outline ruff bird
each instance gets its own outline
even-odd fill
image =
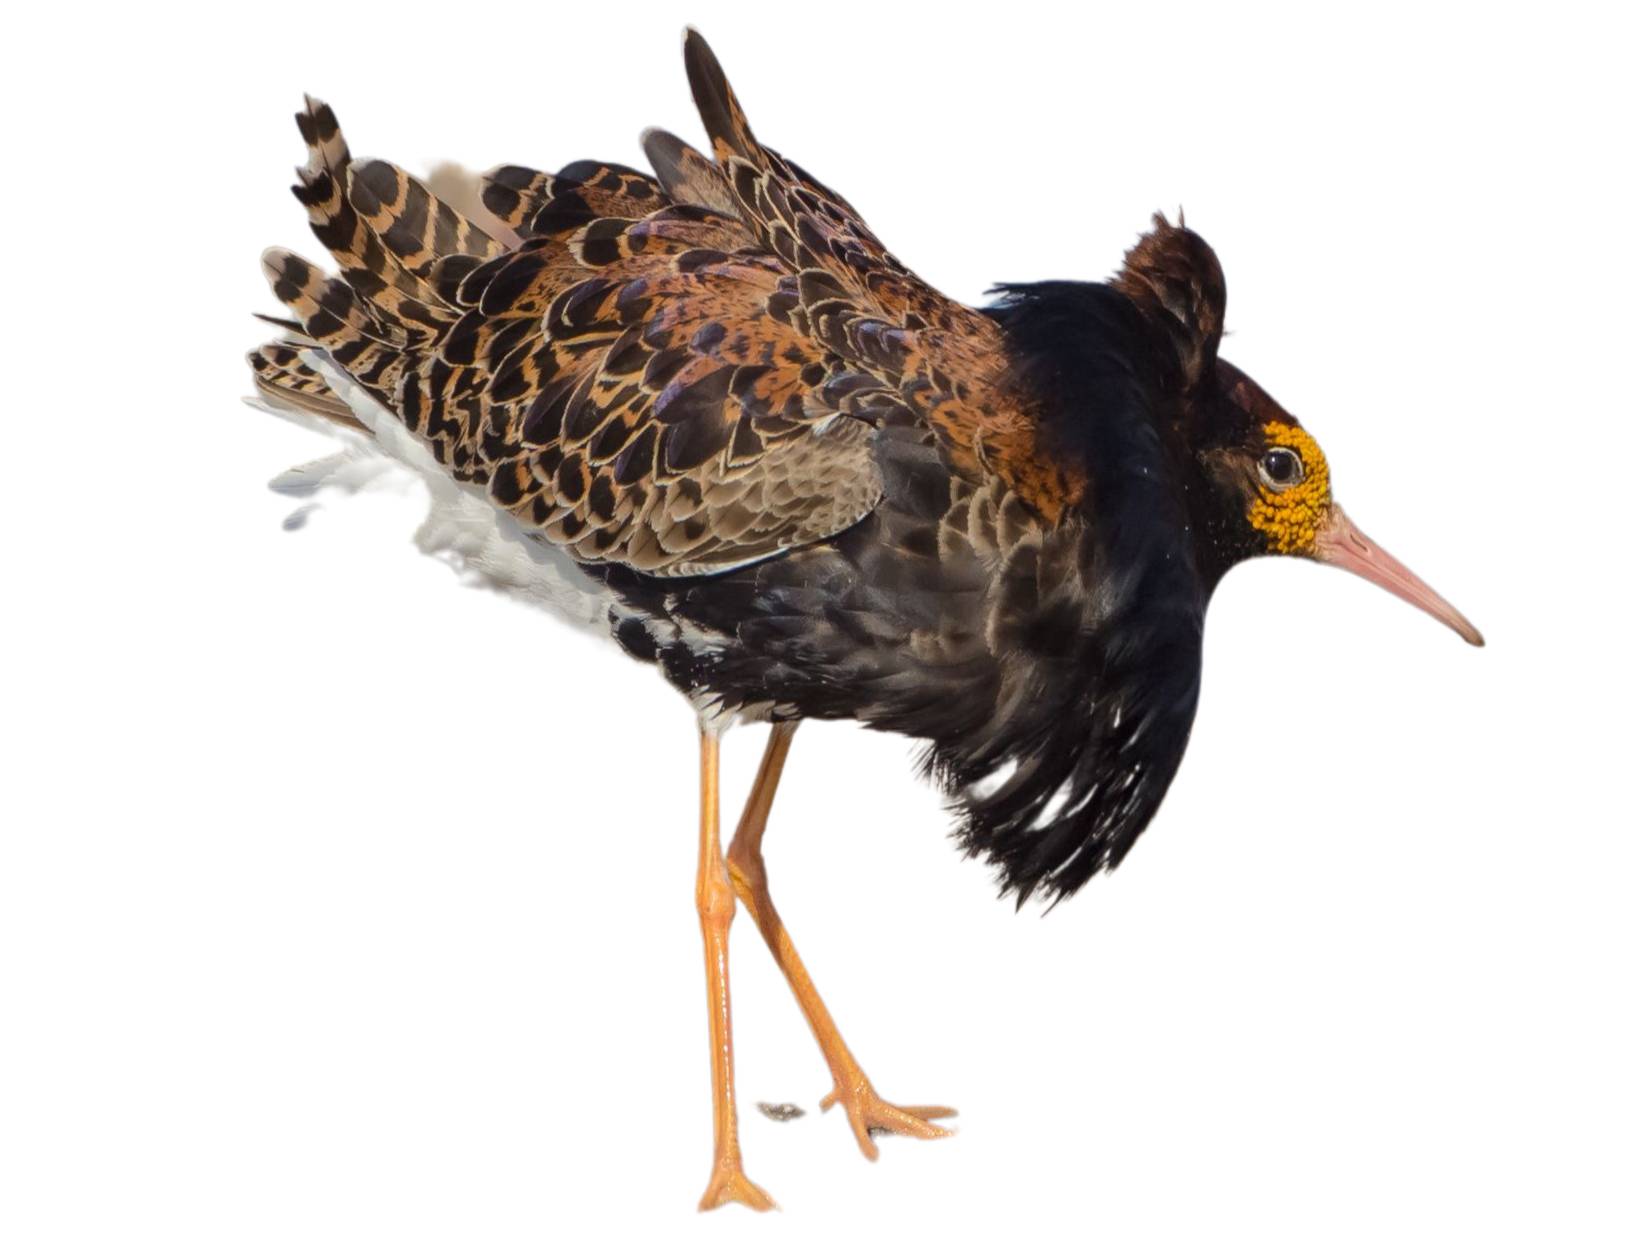
[[[551,173],[507,165],[484,177],[472,202],[437,193],[390,162],[353,160],[331,108],[311,99],[297,118],[309,155],[295,191],[338,274],[283,251],[265,253],[283,337],[249,355],[262,404],[356,440],[342,458],[285,480],[290,489],[315,488],[374,455],[423,479],[432,503],[419,543],[564,619],[601,628],[631,657],[655,665],[698,713],[700,757],[698,905],[704,945],[715,1120],[714,1167],[700,1206],[772,1204],[743,1171],[734,1103],[727,932],[738,905],[751,913],[815,1035],[856,1141],[872,1158],[874,1129],[933,1138],[950,1109],[885,1102],[843,1040],[784,929],[768,885],[761,845],[781,769],[801,721],[845,719],[916,738],[955,812],[960,845],[994,865],[1006,893],[1059,901],[1123,859],[1153,816],[1180,764],[1196,709],[1207,604],[1228,569],[1258,555],[1298,556],[1347,569],[1410,601],[1477,646],[1482,638],[1459,612],[1358,529],[1332,499],[1327,459],[1314,438],[1248,375],[1220,356],[1226,289],[1216,254],[1197,234],[1158,215],[1110,281],[1002,285],[982,310],[954,302],[901,265],[845,200],[757,139],[709,47],[691,30],[684,41],[689,82],[710,139],[710,156],[657,129],[642,138],[651,173],[585,160]],[[732,721],[766,723],[771,733],[755,784],[726,850],[719,827],[718,737]]]

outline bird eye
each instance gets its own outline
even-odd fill
[[[1282,491],[1297,485],[1303,480],[1304,470],[1300,455],[1288,448],[1272,448],[1265,453],[1260,464],[1264,482],[1273,490]]]

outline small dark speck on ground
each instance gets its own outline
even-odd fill
[[[757,1108],[762,1115],[775,1122],[788,1122],[805,1116],[805,1111],[800,1107],[792,1103],[781,1103],[775,1104],[764,1102],[757,1102]]]

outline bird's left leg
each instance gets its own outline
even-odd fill
[[[714,1164],[709,1183],[698,1207],[704,1211],[732,1201],[763,1211],[774,1207],[770,1196],[747,1178],[743,1170],[735,1112],[727,934],[735,911],[735,899],[721,846],[719,818],[719,742],[716,735],[702,727],[700,740],[701,786],[699,859],[695,895],[704,943],[714,1108]]]
[[[870,1131],[883,1130],[927,1139],[953,1134],[929,1120],[954,1116],[957,1111],[941,1106],[897,1106],[880,1098],[844,1041],[794,947],[769,893],[760,844],[796,723],[774,724],[761,764],[726,857],[735,893],[753,918],[802,1009],[830,1070],[835,1085],[822,1103],[823,1110],[841,1101],[859,1146],[867,1158],[875,1160],[878,1154]]]

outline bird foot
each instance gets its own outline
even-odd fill
[[[877,1160],[878,1151],[871,1135],[874,1130],[924,1139],[942,1138],[955,1134],[951,1129],[938,1126],[930,1120],[956,1116],[956,1110],[942,1106],[898,1106],[880,1098],[863,1077],[848,1086],[838,1085],[821,1102],[823,1112],[841,1102],[860,1149],[869,1160]]]
[[[707,1211],[731,1202],[742,1204],[756,1211],[767,1211],[775,1208],[775,1202],[766,1192],[748,1179],[739,1164],[719,1162],[713,1170],[709,1184],[699,1203],[698,1210]]]

